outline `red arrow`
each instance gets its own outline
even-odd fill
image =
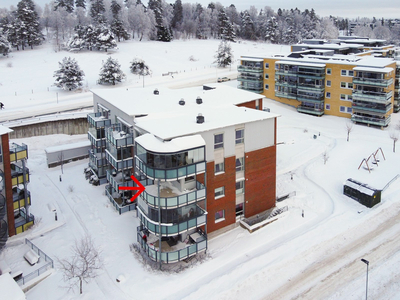
[[[131,179],[139,186],[135,187],[129,187],[121,186],[117,189],[122,190],[137,190],[137,192],[131,197],[130,201],[133,202],[145,189],[145,187],[132,175],[131,174]]]

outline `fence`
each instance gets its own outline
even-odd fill
[[[16,281],[19,285],[24,285],[28,282],[39,276],[48,270],[54,268],[54,264],[53,260],[42,251],[30,241],[27,239],[25,239],[25,244],[26,244],[35,252],[39,255],[42,260],[43,258],[47,262],[45,265],[34,271],[25,276],[21,277],[20,279]]]

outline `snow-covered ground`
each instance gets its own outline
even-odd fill
[[[315,117],[297,113],[295,109],[269,100],[265,106],[278,115],[277,188],[278,196],[293,192],[296,194],[276,205],[290,207],[286,216],[251,234],[239,227],[209,241],[207,255],[203,261],[191,261],[188,268],[180,272],[156,271],[141,263],[130,250],[129,245],[136,241],[136,227],[139,223],[134,211],[119,216],[104,194],[104,186],[96,187],[89,185],[82,171],[88,162],[79,161],[64,165],[63,181],[59,181],[60,167],[48,169],[44,151],[45,147],[86,140],[86,135],[75,136],[59,135],[12,140],[28,144],[31,178],[32,212],[39,221],[30,231],[9,239],[8,246],[0,258],[13,254],[13,248],[26,237],[52,258],[67,258],[74,241],[88,232],[102,252],[104,267],[99,277],[83,286],[83,295],[66,290],[57,261],[54,274],[26,293],[28,299],[285,299],[361,299],[365,297],[366,265],[359,260],[364,258],[370,261],[369,272],[368,295],[370,299],[400,299],[400,259],[400,190],[399,181],[393,182],[383,194],[381,203],[370,209],[343,195],[343,183],[348,177],[364,181],[377,188],[381,188],[400,172],[400,154],[392,152],[393,142],[389,135],[390,128],[384,130],[355,125],[347,143],[346,120],[329,116]],[[70,93],[59,91],[59,104],[49,94],[57,91],[52,85],[52,73],[57,67],[57,62],[70,53],[55,52],[47,45],[40,49],[13,53],[14,58],[0,58],[0,88],[6,107],[0,114],[1,121],[18,114],[29,114],[30,110],[45,111],[62,103],[71,108],[81,101],[90,101],[90,93]],[[236,71],[216,69],[212,63],[219,41],[177,41],[171,43],[121,43],[119,53],[112,53],[128,71],[128,63],[135,55],[135,50],[154,69],[153,77],[145,79],[145,84],[175,86],[193,85],[216,80],[220,76],[235,76]],[[88,77],[88,88],[94,87],[103,53],[74,53]],[[287,48],[262,44],[233,44],[235,56],[272,52]],[[361,161],[380,148],[383,152],[379,164],[371,173],[359,166]],[[141,87],[142,81],[132,75],[120,86],[129,87]],[[27,67],[42,66],[40,75],[34,75]],[[173,70],[182,71],[173,77],[160,75]],[[57,222],[50,208],[56,206],[58,214]],[[392,115],[392,124],[399,123],[399,115]],[[124,275],[125,282],[116,282],[116,277]],[[32,86],[38,89],[38,94],[29,92]],[[188,58],[191,54],[198,60],[192,63]],[[12,62],[13,68],[3,68],[8,62]],[[326,152],[329,158],[324,165],[323,155]],[[19,88],[18,95],[12,90]],[[31,59],[36,56],[37,64]]]

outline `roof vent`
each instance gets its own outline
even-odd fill
[[[204,117],[200,112],[196,118],[196,123],[200,124],[204,123]]]
[[[180,102],[179,100],[179,105],[183,105],[181,106],[185,105],[185,102],[183,98],[181,98]]]
[[[157,88],[154,90],[154,95],[159,95],[159,92]]]
[[[198,104],[202,104],[202,99],[198,96],[196,99],[196,103]]]

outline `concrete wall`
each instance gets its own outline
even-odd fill
[[[27,125],[14,127],[10,126],[14,131],[9,134],[10,139],[23,138],[27,137],[48,135],[57,134],[66,134],[71,135],[82,134],[86,134],[88,131],[88,124],[86,116],[81,118],[62,120],[48,121],[46,122]]]

